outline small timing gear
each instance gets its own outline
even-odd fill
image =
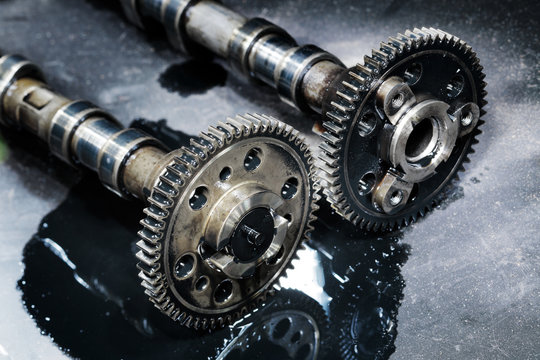
[[[465,42],[443,31],[431,28],[417,29],[392,37],[357,66],[347,69],[338,58],[314,45],[300,45],[283,29],[261,18],[248,19],[214,0],[167,1],[163,0],[120,0],[127,16],[132,22],[142,27],[146,17],[162,23],[174,47],[188,54],[203,56],[209,52],[228,59],[234,69],[247,76],[255,78],[275,88],[283,101],[303,111],[314,111],[323,115],[325,131],[322,135],[320,179],[327,199],[339,214],[356,225],[374,231],[406,226],[424,214],[436,204],[444,187],[453,179],[467,157],[476,134],[485,103],[484,74],[475,53]]]
[[[85,101],[72,101],[52,91],[44,82],[38,68],[20,56],[8,55],[0,57],[0,124],[23,128],[47,142],[53,154],[74,166],[82,165],[97,172],[102,183],[116,194],[129,198],[138,198],[148,203],[138,244],[139,274],[149,299],[164,313],[186,326],[198,329],[221,327],[239,319],[265,300],[280,276],[284,274],[306,234],[311,230],[317,196],[312,177],[312,159],[308,147],[293,128],[265,115],[246,115],[228,119],[191,140],[189,145],[168,153],[158,140],[139,130],[132,128],[125,129],[109,114]]]

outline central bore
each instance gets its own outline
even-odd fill
[[[234,254],[240,262],[252,262],[264,254],[272,242],[274,237],[274,221],[271,213],[268,208],[259,207],[251,210],[247,213],[236,227],[231,238],[231,246]]]
[[[425,118],[413,128],[413,129],[407,140],[405,151],[405,154],[407,158],[415,160],[420,156],[422,158],[430,154],[433,150],[436,144],[436,131],[435,126],[437,122],[433,119]]]

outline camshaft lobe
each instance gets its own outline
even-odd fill
[[[82,165],[97,172],[103,184],[118,195],[146,199],[147,194],[153,183],[153,168],[165,154],[160,143],[140,130],[130,128],[126,129],[109,114],[86,101],[72,101],[50,90],[44,82],[40,70],[22,57],[14,55],[0,56],[0,124],[24,128],[47,142],[52,153],[73,166]]]
[[[127,16],[134,23],[142,27],[142,17],[150,17],[162,23],[167,31],[169,39],[176,48],[186,53],[197,53],[208,50],[230,61],[231,66],[247,76],[256,78],[277,89],[279,96],[283,101],[304,111],[310,109],[321,113],[329,85],[341,73],[345,70],[344,65],[333,55],[313,45],[298,46],[295,40],[283,29],[261,18],[248,19],[212,0],[121,0]]]

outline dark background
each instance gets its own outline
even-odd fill
[[[300,43],[311,42],[337,55],[347,65],[352,65],[389,36],[415,26],[434,26],[459,36],[473,46],[485,68],[489,103],[478,145],[458,184],[448,193],[448,200],[424,220],[395,236],[409,255],[407,259],[397,259],[401,297],[399,311],[392,316],[398,327],[393,358],[405,359],[538,358],[540,351],[540,245],[539,239],[540,129],[537,119],[540,110],[539,3],[531,1],[331,1],[224,1],[247,16],[262,16],[286,28]],[[152,120],[166,119],[169,126],[192,135],[235,113],[258,112],[274,115],[306,132],[312,145],[319,139],[310,132],[314,117],[303,115],[279,102],[272,89],[256,87],[228,72],[226,63],[193,61],[171,50],[160,30],[145,34],[129,24],[111,1],[37,0],[0,0],[0,48],[6,53],[20,53],[42,67],[51,86],[70,97],[87,99],[107,109],[127,125],[137,118]],[[43,148],[19,135],[0,128],[0,358],[45,359],[61,357],[59,348],[77,348],[65,332],[87,331],[87,325],[107,333],[107,344],[96,343],[95,348],[103,348],[102,354],[115,354],[115,331],[106,332],[107,321],[76,325],[84,320],[77,312],[106,311],[91,302],[54,310],[64,317],[54,328],[46,326],[51,318],[33,302],[48,290],[34,281],[35,295],[17,281],[29,278],[29,258],[39,274],[52,275],[50,286],[56,285],[53,269],[48,270],[46,256],[28,245],[42,218],[64,200],[85,198],[80,184],[68,195],[80,175],[49,158]],[[317,238],[335,250],[359,251],[359,261],[372,241],[383,248],[388,239],[353,233],[333,245],[327,244],[339,229],[326,230],[322,220],[316,230],[328,239]],[[73,287],[59,287],[60,300],[73,305],[84,297],[77,297]],[[108,214],[97,203],[79,214]],[[352,290],[335,291],[334,298],[347,297]],[[158,342],[148,344],[148,352],[165,347]],[[87,254],[101,259],[115,252],[95,254],[87,249]],[[89,222],[80,231],[91,232],[96,224]],[[89,269],[92,279],[105,271]],[[118,332],[129,332],[129,321]],[[360,305],[364,300],[361,291],[356,298]],[[342,335],[333,327],[336,339]],[[76,220],[84,224],[84,215]],[[342,262],[355,262],[349,257]],[[129,347],[129,341],[119,342]]]

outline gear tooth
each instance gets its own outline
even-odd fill
[[[322,161],[328,166],[330,167],[334,167],[334,168],[339,166],[338,161],[339,160],[331,157],[327,154],[323,152],[319,154],[318,158]]]
[[[373,69],[370,68],[365,65],[361,64],[357,64],[355,68],[356,71],[350,71],[348,75],[352,76],[358,80],[362,85],[366,86],[370,82],[372,77],[374,73]],[[365,56],[368,58],[370,57]]]
[[[358,85],[357,82],[353,81],[344,81],[341,83],[351,91],[355,93],[357,93],[361,90],[360,89]]]
[[[333,147],[333,146],[325,142],[323,142],[319,144],[319,148],[327,154],[331,155],[329,156],[334,156],[338,152],[341,147],[342,146],[337,147]]]
[[[369,56],[366,55],[364,58],[364,65],[371,69],[373,74],[378,74],[380,73],[381,65],[378,61]]]
[[[332,134],[329,132],[325,132],[321,134],[321,137],[326,141],[334,146],[338,146],[337,145],[341,140],[341,138]]]
[[[346,102],[353,105],[358,99],[358,98],[357,94],[347,90],[343,91],[337,91],[336,94]]]
[[[347,116],[344,116],[339,114],[335,112],[327,112],[326,115],[327,117],[336,122],[340,124],[344,124],[349,120]]]
[[[339,135],[343,133],[345,130],[345,129],[341,124],[329,121],[325,121],[324,123],[323,121],[323,127],[328,131],[335,135]]]
[[[160,238],[159,234],[157,234],[150,230],[146,228],[144,228],[138,232],[139,237],[144,240],[150,243],[155,244]]]
[[[161,246],[159,243],[154,245],[148,243],[143,240],[139,240],[136,244],[139,249],[145,253],[148,257],[155,258],[159,258],[159,251],[161,250]]]

